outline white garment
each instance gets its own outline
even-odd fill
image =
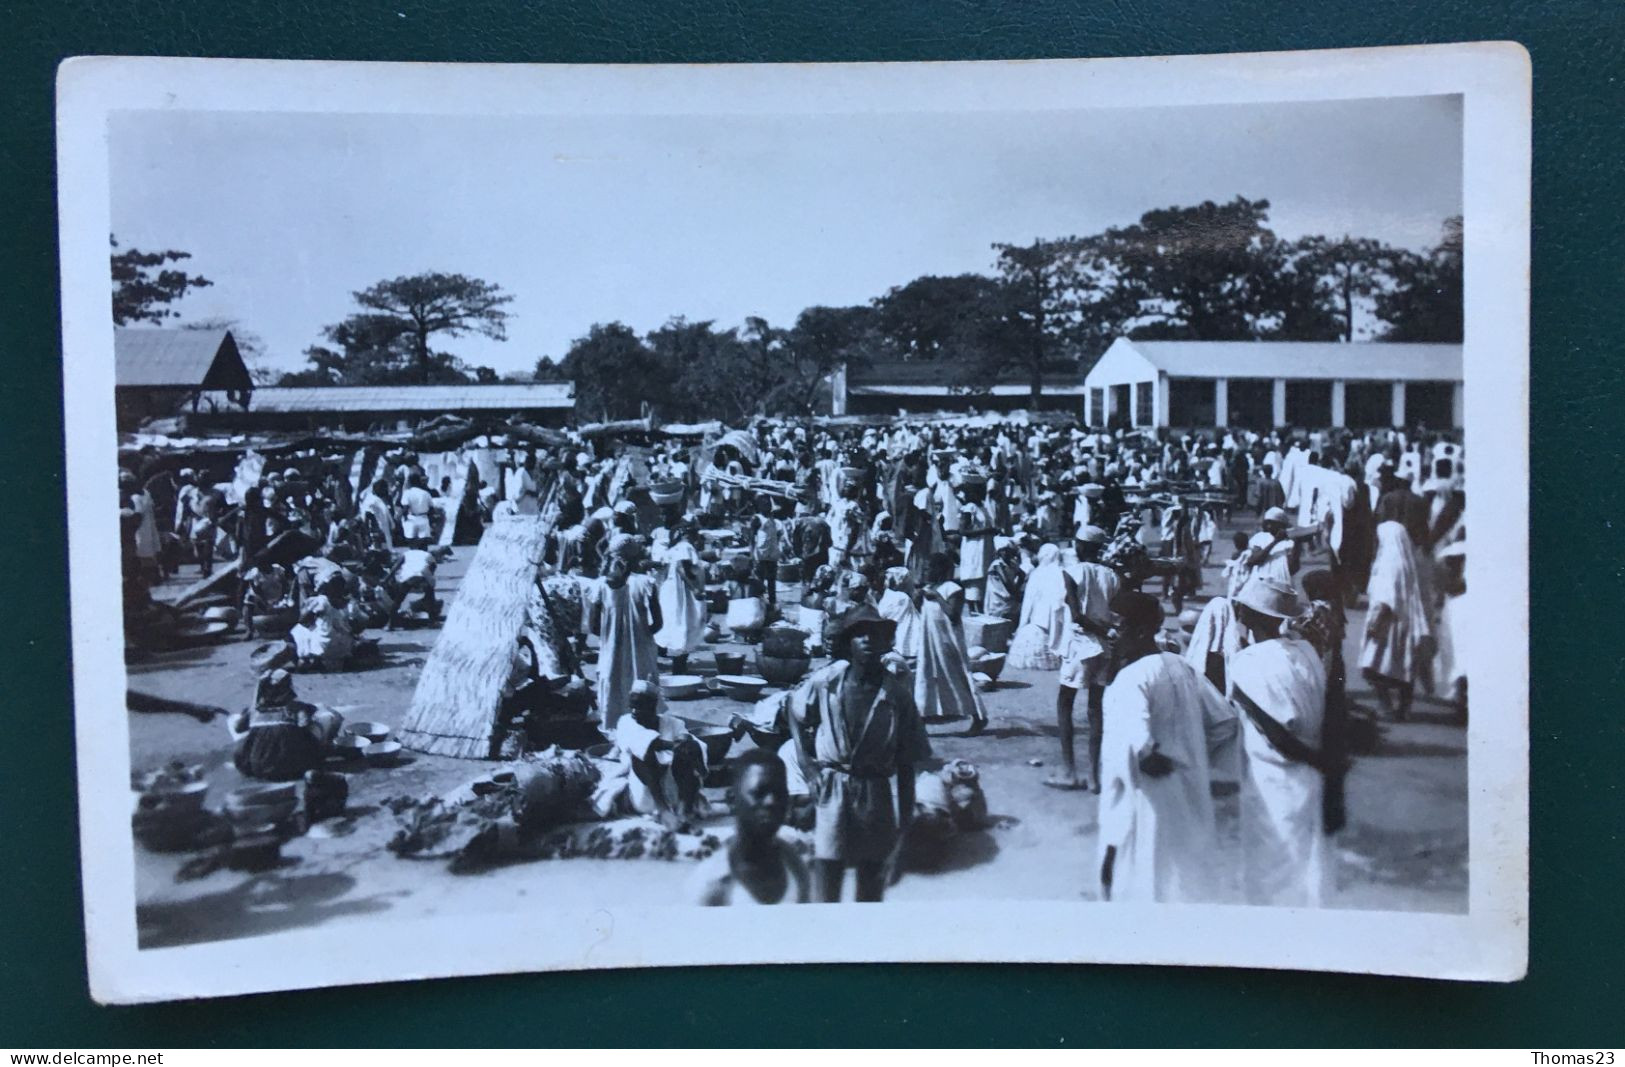
[[[1104,694],[1098,863],[1104,864],[1106,848],[1115,848],[1110,899],[1144,902],[1216,902],[1223,896],[1223,873],[1211,789],[1212,757],[1233,748],[1237,730],[1236,712],[1197,670],[1173,653],[1159,651],[1122,668]],[[1174,764],[1170,774],[1151,778],[1140,769],[1140,759],[1154,748]]]
[[[1274,540],[1271,534],[1261,531],[1254,534],[1249,541],[1249,547],[1266,550],[1266,554],[1262,560],[1252,567],[1252,574],[1259,574],[1290,587],[1294,583],[1290,560],[1293,542],[1289,539]]]
[[[696,569],[703,568],[697,549],[688,540],[681,540],[660,552],[659,562],[665,563],[666,572],[657,593],[662,617],[662,628],[655,634],[654,641],[669,654],[680,655],[690,652],[702,643],[706,616],[705,605],[690,590],[682,575],[683,565],[687,564]]]
[[[1293,761],[1276,750],[1247,714],[1240,716],[1245,765],[1241,793],[1241,833],[1247,903],[1281,906],[1321,906],[1326,860],[1321,820],[1322,776],[1314,767]],[[1312,645],[1298,638],[1271,638],[1249,646],[1237,654],[1230,664],[1229,681],[1232,694],[1241,691],[1305,745],[1319,749],[1325,708],[1326,675],[1324,665]]]
[[[915,660],[920,654],[922,638],[922,627],[921,614],[908,593],[899,589],[887,589],[881,597],[877,606],[878,613],[884,618],[894,621],[897,625],[893,647],[899,654]]]
[[[1418,682],[1421,666],[1417,652],[1424,640],[1432,636],[1433,629],[1427,603],[1427,588],[1408,534],[1400,522],[1389,521],[1378,524],[1376,532],[1376,551],[1367,588],[1369,604],[1368,617],[1375,617],[1380,606],[1388,609],[1388,622],[1373,635],[1369,627],[1361,645],[1360,666],[1399,682]]]
[[[387,503],[375,493],[369,491],[362,499],[361,512],[363,516],[372,516],[381,532],[385,548],[393,549],[393,516]]]
[[[1185,654],[1186,661],[1205,675],[1208,657],[1216,653],[1222,657],[1227,679],[1231,662],[1244,646],[1247,633],[1236,619],[1231,601],[1225,597],[1213,597],[1203,608],[1194,625]]]
[[[951,719],[970,718],[981,720],[987,718],[978,693],[972,682],[962,625],[952,620],[944,607],[928,596],[920,607],[921,637],[919,657],[915,674],[914,701],[921,716]],[[944,582],[937,590],[945,599],[963,591],[954,582]]]
[[[1006,665],[1015,669],[1053,670],[1058,668],[1067,643],[1071,620],[1066,600],[1067,576],[1059,561],[1059,550],[1054,544],[1046,544],[1039,551],[1037,563],[1029,578],[1024,594],[1016,632],[1012,639]]]

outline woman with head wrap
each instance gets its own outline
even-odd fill
[[[972,680],[963,629],[964,588],[953,580],[953,563],[946,554],[939,553],[931,559],[928,585],[915,593],[920,607],[921,634],[918,664],[915,676],[915,703],[922,716],[949,719],[969,718],[972,722],[966,734],[974,736],[986,730],[988,719]]]
[[[686,673],[688,654],[702,643],[707,610],[701,598],[704,590],[703,567],[695,542],[699,533],[694,527],[679,525],[670,532],[671,543],[657,554],[656,560],[664,569],[658,592],[660,610],[664,625],[653,638],[672,658],[672,673]]]
[[[1068,604],[1068,578],[1060,562],[1060,550],[1055,544],[1045,544],[1038,552],[1037,565],[1028,579],[1024,593],[1016,630],[1008,654],[1007,665],[1015,669],[1055,670],[1061,666],[1061,656],[1068,639],[1070,619]]]
[[[922,633],[921,613],[913,598],[914,583],[907,567],[895,566],[885,572],[886,589],[877,606],[878,613],[884,618],[895,622],[897,627],[894,642],[895,651],[912,661],[920,655]]]
[[[1025,577],[1019,563],[1020,549],[1011,537],[999,536],[994,538],[994,558],[988,570],[983,610],[985,614],[1015,622],[1019,614]]]

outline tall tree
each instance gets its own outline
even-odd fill
[[[986,342],[978,347],[978,358],[966,367],[957,384],[975,391],[988,388],[998,380],[1015,372],[1029,383],[1032,407],[1038,407],[1045,372],[1067,364],[1076,367],[1079,317],[1079,280],[1076,259],[1079,244],[1074,239],[1036,240],[1028,245],[994,244],[999,281],[999,313],[991,318]]]
[[[1456,216],[1446,220],[1440,243],[1424,254],[1406,253],[1397,255],[1393,264],[1394,289],[1377,297],[1375,314],[1387,324],[1383,339],[1395,341],[1460,343],[1463,338],[1464,314],[1462,217]]]
[[[991,341],[1006,305],[999,281],[977,273],[949,276],[924,276],[892,289],[874,301],[876,329],[892,352],[903,359],[926,361],[946,358],[960,360],[980,357],[980,349]]]
[[[475,334],[501,341],[506,339],[506,321],[511,315],[503,308],[514,299],[496,284],[458,274],[433,272],[381,281],[352,295],[367,313],[392,319],[399,324],[424,384],[436,379],[436,356],[431,347],[431,338],[439,334],[452,338]]]
[[[762,410],[777,414],[812,415],[832,373],[845,366],[849,372],[867,366],[884,347],[876,322],[876,313],[872,307],[860,305],[847,307],[812,306],[803,310],[792,327],[785,333],[781,350],[786,361],[783,379],[765,398]]]
[[[1098,240],[1101,257],[1113,263],[1124,297],[1134,303],[1131,335],[1148,339],[1246,340],[1260,336],[1260,322],[1269,312],[1262,299],[1269,280],[1282,268],[1281,244],[1267,225],[1269,202],[1238,197],[1221,205],[1210,201],[1191,207],[1174,207],[1146,212],[1136,224],[1107,230]]]
[[[563,376],[576,384],[577,411],[584,416],[610,420],[641,417],[644,402],[658,402],[671,386],[654,351],[628,326],[618,321],[607,324],[594,324],[587,335],[575,341],[559,366]]]
[[[1320,311],[1331,314],[1337,325],[1338,339],[1348,342],[1355,340],[1357,310],[1369,306],[1392,285],[1396,250],[1376,240],[1346,236],[1336,239],[1319,236],[1306,236],[1285,249],[1288,273],[1311,282],[1315,299]],[[1287,314],[1297,311],[1301,318],[1319,318],[1302,305],[1309,294],[1302,294],[1294,301],[1270,301]],[[1302,337],[1293,339],[1321,339]]]
[[[212,281],[167,265],[191,259],[190,253],[173,249],[156,252],[145,252],[132,248],[120,251],[116,237],[111,237],[112,316],[115,324],[121,326],[142,322],[160,323],[180,315],[171,305],[193,289],[211,286]]]

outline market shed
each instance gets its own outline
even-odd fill
[[[121,429],[132,429],[146,419],[170,417],[189,409],[192,413],[247,408],[253,391],[253,380],[230,329],[120,328],[115,328],[115,395],[118,424]]]
[[[1005,412],[1032,408],[1030,378],[1017,373],[1004,373],[991,382],[976,380],[973,367],[955,360],[915,361],[876,361],[857,366],[843,367],[833,375],[831,415],[884,415],[967,412],[971,410]],[[1077,411],[1084,394],[1084,385],[1074,363],[1059,363],[1044,370],[1038,409]]]
[[[233,430],[342,430],[360,432],[381,429],[410,430],[443,414],[472,419],[504,419],[515,416],[538,426],[562,426],[572,420],[575,407],[573,382],[530,382],[520,383],[368,386],[275,387],[258,389],[248,410],[222,413],[205,421],[212,427]]]
[[[1146,341],[1118,338],[1085,377],[1087,424],[1093,427],[1156,428],[1204,428],[1234,426],[1259,430],[1285,426],[1312,427],[1461,429],[1463,422],[1463,352],[1460,344],[1249,341]]]

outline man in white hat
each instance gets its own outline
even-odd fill
[[[1056,706],[1063,772],[1044,781],[1051,788],[1076,789],[1082,785],[1076,774],[1074,740],[1074,708],[1078,691],[1087,690],[1087,712],[1089,728],[1090,789],[1098,794],[1101,790],[1100,765],[1103,724],[1102,703],[1111,663],[1108,645],[1115,619],[1111,605],[1121,584],[1115,571],[1097,561],[1111,538],[1101,527],[1085,526],[1076,531],[1075,543],[1076,562],[1064,568],[1067,579],[1067,601],[1072,620],[1062,655]]]
[[[1306,608],[1290,585],[1258,573],[1241,590],[1234,605],[1237,621],[1248,631],[1250,643],[1231,659],[1228,674],[1231,700],[1242,713],[1242,743],[1245,759],[1241,793],[1241,836],[1246,900],[1253,904],[1317,907],[1322,903],[1322,882],[1328,866],[1322,823],[1324,773],[1339,773],[1338,761],[1322,751],[1327,679],[1324,664],[1312,643],[1285,631],[1285,621],[1301,616]]]
[[[1300,544],[1288,536],[1291,518],[1283,508],[1273,507],[1265,510],[1260,523],[1261,529],[1249,539],[1246,566],[1250,575],[1261,575],[1290,588],[1300,564]]]
[[[1099,810],[1098,869],[1102,899],[1144,902],[1214,902],[1220,900],[1223,883],[1218,833],[1211,791],[1214,761],[1231,764],[1238,726],[1236,712],[1199,671],[1177,654],[1159,650],[1155,641],[1164,616],[1156,599],[1148,594],[1128,591],[1116,602],[1122,621],[1114,645],[1119,671],[1105,694],[1105,734],[1102,761],[1104,788]]]

